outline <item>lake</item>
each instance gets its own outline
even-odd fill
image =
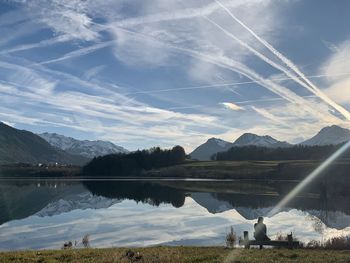
[[[349,191],[340,185],[318,184],[312,185],[276,214],[267,218],[269,212],[298,182],[234,180],[200,180],[186,179],[148,180],[144,179],[104,180],[30,179],[7,180],[1,179],[0,184],[0,250],[35,249],[60,249],[65,241],[80,241],[84,235],[89,235],[91,247],[136,246],[175,245],[224,245],[226,234],[232,225],[238,236],[243,236],[243,231],[248,230],[252,238],[253,226],[259,216],[264,216],[269,235],[272,239],[281,234],[285,235],[292,232],[295,237],[304,242],[315,240],[321,241],[332,237],[350,234],[350,218]],[[81,248],[81,241],[76,245]]]

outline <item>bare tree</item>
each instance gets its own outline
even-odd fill
[[[234,248],[237,240],[237,236],[232,226],[230,227],[230,231],[231,232],[227,233],[226,238],[226,246],[230,248]]]
[[[85,248],[89,248],[90,246],[90,237],[87,233],[82,239],[82,243]]]

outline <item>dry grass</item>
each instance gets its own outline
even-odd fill
[[[152,247],[148,248],[139,248],[131,249],[136,253],[138,252],[143,258],[135,262],[153,263],[158,262],[167,263],[196,262],[206,263],[219,262],[230,263],[257,262],[261,263],[268,262],[324,262],[350,262],[350,251],[316,250],[306,250],[302,249],[296,250],[274,249],[267,249],[263,250],[253,249],[248,250],[242,249],[227,249],[220,247]],[[14,252],[0,253],[0,262],[19,262],[38,263],[48,262],[52,263],[57,262],[103,262],[107,263],[112,262],[133,262],[124,256],[129,249],[127,248],[111,248],[109,249],[82,249],[62,250],[52,251],[54,250],[19,252]]]

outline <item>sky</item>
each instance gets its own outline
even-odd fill
[[[131,150],[149,148],[154,146],[169,147],[181,144],[188,152],[211,137],[219,138],[232,142],[246,131],[262,135],[270,135],[279,140],[298,143],[314,135],[323,127],[335,124],[350,129],[350,15],[350,2],[346,0],[327,1],[321,0],[109,0],[102,1],[86,0],[26,0],[0,1],[0,120],[16,128],[29,130],[36,133],[53,132],[79,139],[108,140]]]

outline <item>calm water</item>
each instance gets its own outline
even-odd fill
[[[225,234],[232,225],[238,235],[242,235],[244,230],[248,230],[251,236],[257,216],[266,216],[276,203],[295,186],[294,182],[283,183],[277,182],[266,183],[250,181],[186,181],[178,180],[152,181],[128,180],[100,181],[29,180],[20,180],[14,181],[0,180],[0,250],[60,248],[65,241],[79,241],[84,235],[89,234],[92,247],[169,245],[224,245]],[[268,228],[268,235],[273,238],[279,233],[286,234],[291,232],[302,241],[323,240],[331,237],[350,234],[350,218],[349,191],[343,185],[317,184],[310,187],[279,213],[264,220]]]

